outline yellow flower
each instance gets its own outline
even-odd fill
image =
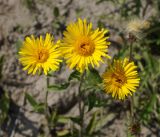
[[[104,73],[102,77],[103,77],[103,81],[105,92],[112,94],[112,97],[118,99],[122,99],[122,100],[129,95],[132,95],[132,92],[136,92],[136,87],[140,86],[139,85],[140,78],[138,77],[138,73],[136,69],[138,67],[133,63],[135,62],[129,62],[129,59],[125,58],[124,60],[114,60],[114,62],[112,66],[110,66],[108,70]]]
[[[85,20],[78,19],[78,21],[74,23],[70,23],[67,27],[65,32],[64,33],[64,38],[62,42],[61,48],[64,55],[64,57],[67,61],[66,62],[68,65],[70,69],[71,69],[75,68],[81,72],[82,72],[86,69],[88,69],[89,65],[92,65],[92,67],[99,66],[99,62],[103,62],[102,56],[103,57],[109,58],[111,57],[107,54],[108,50],[108,45],[111,43],[107,41],[105,41],[109,38],[104,35],[109,31],[104,29],[100,30],[98,28],[95,30],[92,29],[92,23],[87,24],[86,20],[84,19]]]
[[[134,19],[129,22],[128,23],[126,28],[127,32],[135,36],[135,37],[140,39],[144,37],[145,36],[144,33],[145,35],[144,31],[148,29],[149,29],[150,25],[150,22],[146,20],[138,19]]]
[[[42,69],[47,76],[48,71],[52,70],[53,71],[57,70],[59,67],[59,63],[62,61],[59,59],[60,53],[58,49],[60,41],[59,41],[56,43],[53,42],[54,38],[49,34],[47,32],[45,39],[41,38],[43,37],[41,36],[37,38],[35,38],[32,34],[30,37],[26,37],[26,38],[21,48],[20,47],[19,56],[19,60],[22,64],[25,67],[22,69],[27,70],[28,70],[28,74],[32,73],[34,75],[37,71],[40,73]]]

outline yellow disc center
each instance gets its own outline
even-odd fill
[[[77,51],[79,55],[85,56],[89,56],[92,55],[93,51],[94,53],[95,48],[94,43],[88,38],[84,37],[79,40],[78,41],[76,45],[76,51]]]
[[[47,50],[45,49],[41,49],[38,53],[37,57],[37,61],[40,63],[42,63],[46,62],[49,56],[49,54]]]

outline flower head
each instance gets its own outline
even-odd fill
[[[132,92],[136,92],[136,87],[140,86],[139,85],[139,82],[140,78],[138,76],[137,69],[136,71],[137,66],[133,63],[135,62],[129,62],[129,59],[125,58],[124,60],[114,60],[114,61],[113,65],[109,67],[109,69],[104,73],[102,77],[103,77],[103,81],[105,92],[110,93],[113,95],[111,96],[117,99],[125,99],[126,96],[131,95],[132,95]]]
[[[28,70],[28,74],[32,73],[34,75],[37,71],[40,73],[42,69],[47,76],[48,71],[52,70],[54,71],[58,69],[59,63],[62,61],[59,59],[60,53],[58,47],[60,42],[54,43],[53,41],[54,37],[47,33],[45,39],[41,38],[43,37],[41,36],[37,38],[35,38],[32,34],[30,37],[26,37],[24,42],[21,48],[20,47],[19,56],[19,60],[22,64],[25,67],[22,69],[27,70]]]
[[[102,57],[106,57],[109,58],[111,57],[107,54],[108,50],[108,45],[111,43],[107,41],[105,41],[109,38],[104,35],[109,31],[104,29],[100,30],[98,28],[95,30],[92,29],[92,23],[87,24],[86,20],[84,19],[85,20],[78,19],[78,21],[74,23],[70,23],[67,27],[66,31],[64,33],[64,38],[61,45],[62,45],[61,48],[64,55],[64,58],[68,61],[66,61],[70,69],[73,69],[74,67],[81,72],[88,68],[89,65],[92,65],[92,67],[99,66],[99,62],[103,62],[103,61]]]
[[[143,38],[145,33],[143,32],[146,30],[150,27],[150,22],[146,20],[136,19],[131,20],[130,22],[128,22],[126,30],[128,33],[134,35],[135,37],[140,39]]]

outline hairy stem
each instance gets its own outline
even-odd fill
[[[133,57],[132,55],[133,49],[133,43],[131,42],[130,46],[129,49],[130,47],[129,52],[130,52],[129,55],[129,61],[131,61]]]
[[[134,97],[133,95],[130,99],[130,112],[131,122],[134,122]]]
[[[49,81],[49,77],[47,75],[46,80],[46,86],[47,90],[46,88],[45,102],[45,113],[47,120],[49,116],[48,101],[47,103],[48,97],[48,91]]]
[[[134,94],[130,99],[130,110],[131,122],[135,121],[134,120]],[[133,50],[133,43],[131,41],[130,48],[129,60],[130,62],[133,58],[132,54]]]
[[[85,72],[84,71],[82,75],[81,76],[81,77],[78,89],[78,95],[79,93],[78,102],[79,109],[80,121],[80,128],[79,137],[83,137],[84,129],[84,125],[83,127],[84,123],[84,118],[83,120],[84,116],[84,109],[85,107],[83,103],[82,105],[81,101],[83,101],[82,89],[81,91],[81,89],[85,74]]]

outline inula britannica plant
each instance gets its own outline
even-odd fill
[[[160,137],[160,0],[0,0],[0,137]]]
[[[84,86],[88,78],[88,74],[95,76],[94,84],[92,89],[95,89],[97,85],[102,85],[100,90],[101,94],[107,95],[106,93],[110,94],[115,99],[119,100],[124,100],[130,98],[137,90],[139,86],[140,80],[139,75],[137,70],[137,66],[132,60],[132,46],[130,49],[128,56],[123,59],[114,59],[113,57],[113,63],[110,63],[107,64],[107,67],[105,73],[104,71],[101,78],[99,74],[98,70],[90,71],[96,68],[101,67],[102,64],[107,62],[108,58],[112,62],[112,60],[108,52],[108,47],[110,44],[108,33],[108,29],[104,28],[99,29],[99,28],[94,29],[91,22],[88,23],[86,19],[81,19],[79,18],[76,22],[72,22],[67,25],[66,29],[63,33],[63,38],[54,43],[54,38],[51,34],[47,33],[45,37],[36,37],[33,35],[26,37],[20,49],[19,54],[19,60],[22,64],[24,68],[23,69],[28,71],[28,74],[42,74],[43,71],[47,78],[47,88],[50,87],[49,82],[49,78],[47,75],[50,71],[54,71],[58,70],[63,58],[66,63],[66,67],[69,67],[72,72],[69,79],[73,77],[79,80],[79,85],[78,89],[79,93],[78,95],[79,113],[79,126],[77,134],[76,132],[76,137],[87,137],[87,134],[91,134],[91,131],[88,133],[87,129],[85,129],[86,124],[84,120],[85,114],[87,113],[85,109],[86,109],[85,97],[89,89]],[[144,24],[147,28],[148,26],[147,22],[134,21],[128,24],[127,30],[131,33],[141,33],[139,29],[141,29]],[[47,98],[49,93],[47,89],[44,106],[44,112],[48,121],[48,126],[50,130],[53,128],[50,119],[53,113],[49,111],[49,107],[47,102]],[[56,85],[51,87],[56,87],[59,89],[66,89],[63,87],[67,87],[70,82],[66,85],[61,82],[60,86]],[[72,135],[69,131],[67,133],[70,137]],[[89,84],[92,79],[87,82]],[[131,116],[133,116],[133,112],[131,112]],[[96,80],[101,79],[100,82]],[[133,103],[132,101],[129,103]]]

